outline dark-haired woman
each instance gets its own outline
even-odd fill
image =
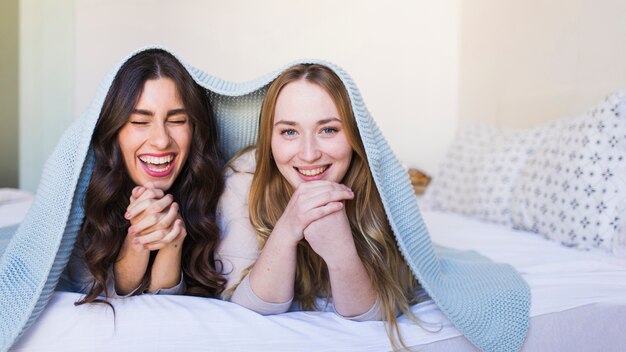
[[[84,201],[85,218],[70,261],[60,280],[59,289],[86,293],[78,303],[105,302],[109,299],[144,293],[181,294],[214,297],[222,291],[226,281],[215,271],[213,253],[219,236],[215,220],[216,203],[223,189],[217,129],[205,90],[194,81],[184,67],[173,55],[158,49],[151,49],[139,53],[127,60],[118,71],[104,101],[92,140],[95,163]]]

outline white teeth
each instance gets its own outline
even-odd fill
[[[143,155],[145,156],[140,156],[139,159],[145,163],[149,164],[160,165],[168,163],[172,161],[173,160],[173,156],[172,154],[160,157],[151,156]]]
[[[328,167],[320,167],[320,168],[305,170],[298,168],[297,167],[298,172],[306,176],[315,176],[320,174],[324,172],[327,168]]]

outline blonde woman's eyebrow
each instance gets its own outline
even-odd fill
[[[290,126],[296,126],[297,124],[297,123],[293,121],[280,120],[274,123],[274,127],[275,127],[282,124]]]
[[[331,118],[324,119],[317,121],[316,125],[321,125],[326,124],[332,122],[337,122],[341,123],[341,120],[335,117],[331,117]],[[290,126],[295,126],[298,124],[297,123],[293,121],[283,120],[278,120],[273,126],[277,126],[282,124]]]
[[[335,117],[330,117],[332,118],[329,118],[321,120],[318,121],[317,124],[320,125],[326,124],[332,122],[337,122],[341,123],[341,120]]]

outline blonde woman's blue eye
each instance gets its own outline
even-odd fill
[[[289,137],[294,136],[298,133],[295,130],[291,129],[287,129],[282,131],[281,130],[281,135]]]
[[[333,134],[338,132],[338,130],[334,128],[328,127],[323,129],[322,128],[322,133],[329,134]]]

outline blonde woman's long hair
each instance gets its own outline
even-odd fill
[[[337,75],[327,67],[315,64],[301,64],[284,71],[270,86],[262,104],[256,154],[257,168],[252,182],[250,194],[250,218],[262,248],[285,209],[293,193],[293,189],[277,168],[272,156],[271,142],[274,114],[277,98],[283,87],[294,81],[305,80],[321,87],[330,95],[339,112],[348,140],[353,150],[352,161],[341,183],[356,191],[354,199],[344,204],[358,254],[380,299],[383,318],[387,323],[387,333],[394,348],[398,347],[397,340],[406,348],[400,336],[396,316],[398,310],[415,319],[408,305],[415,303],[414,296],[419,286],[397,248],[382,202],[368,165],[365,150],[358,129],[347,90]],[[294,298],[304,310],[317,310],[316,301],[318,297],[330,298],[331,290],[327,267],[322,258],[313,251],[306,240],[301,240],[297,249],[297,264],[294,293]]]

